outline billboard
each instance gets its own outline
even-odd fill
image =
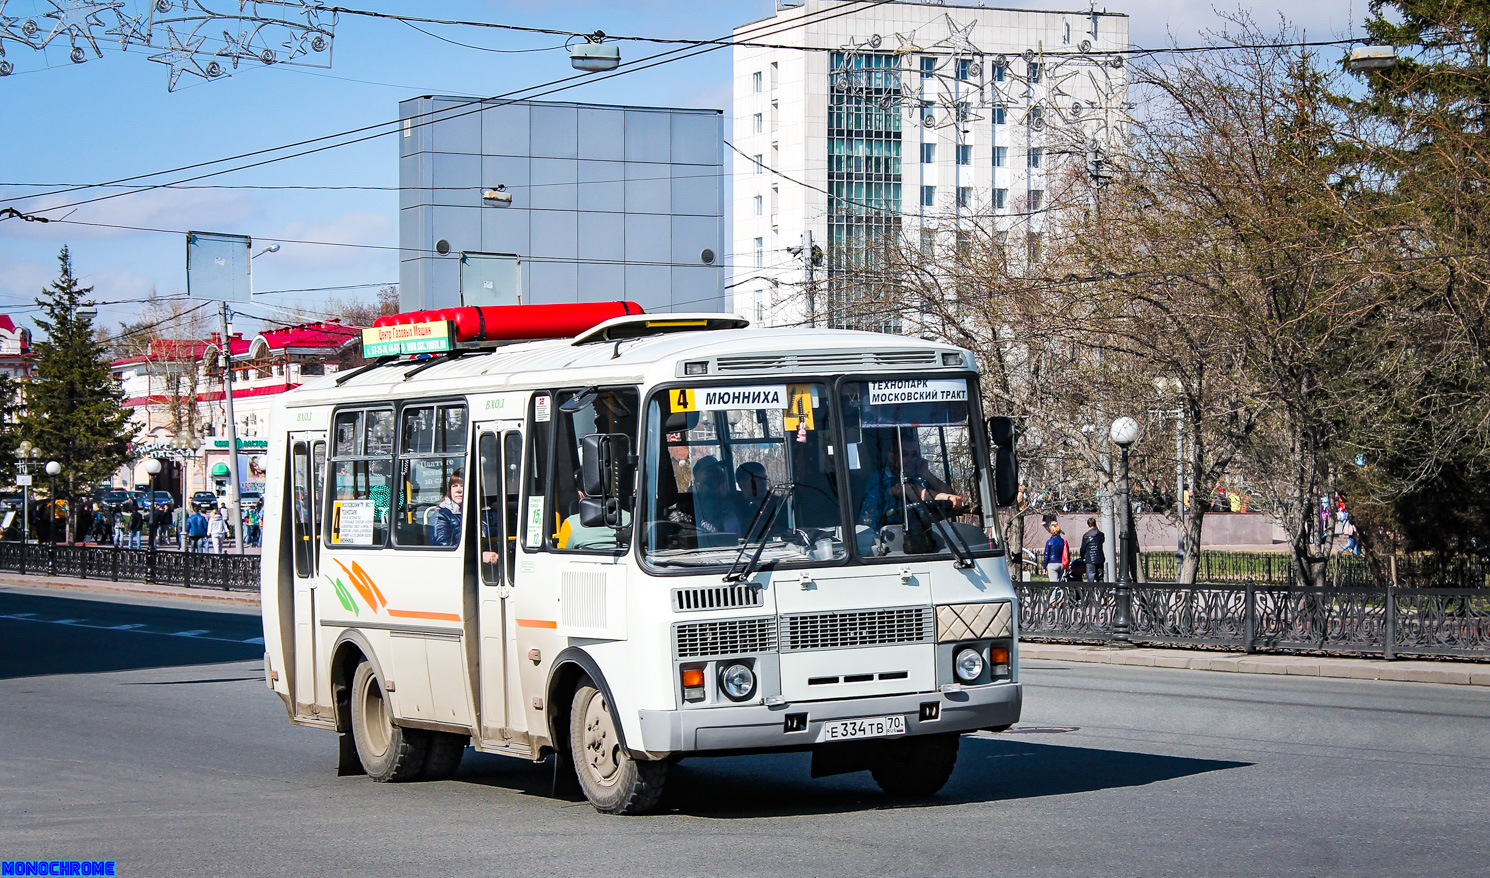
[[[249,302],[251,297],[251,240],[249,236],[193,231],[187,233],[187,289],[189,297],[234,302]]]

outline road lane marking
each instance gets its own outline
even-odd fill
[[[141,624],[114,626],[87,623],[82,620],[71,619],[63,620],[54,620],[35,618],[34,612],[24,614],[0,614],[0,619],[51,624],[65,624],[69,626],[99,630],[149,634],[162,636],[187,637],[196,640],[205,640],[243,645],[255,643],[263,644],[262,637],[246,640],[240,638],[208,636],[209,632],[205,629],[181,632],[155,631],[145,630],[146,626]]]

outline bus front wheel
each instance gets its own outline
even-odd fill
[[[362,661],[354,674],[351,698],[351,724],[358,757],[368,775],[378,782],[393,782],[413,780],[419,778],[425,762],[427,738],[421,730],[401,728],[393,724],[393,715],[382,684],[368,661]]]
[[[933,795],[941,789],[950,778],[958,755],[960,737],[959,733],[943,733],[886,741],[871,768],[873,778],[883,791],[893,796],[924,797]]]
[[[643,813],[655,806],[661,795],[668,767],[665,762],[635,760],[622,748],[615,720],[605,695],[589,680],[585,678],[579,685],[572,700],[570,718],[570,746],[577,777],[585,796],[596,809],[604,813],[625,814]]]

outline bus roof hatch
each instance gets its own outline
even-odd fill
[[[703,331],[746,328],[751,324],[748,320],[737,315],[714,312],[694,312],[659,315],[628,315],[613,318],[597,325],[575,336],[572,344],[577,345],[624,340],[680,332]]]

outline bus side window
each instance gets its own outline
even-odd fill
[[[521,485],[521,466],[523,447],[522,435],[516,431],[508,431],[503,438],[504,449],[503,460],[505,474],[503,490],[505,515],[502,533],[506,536],[505,551],[508,583],[512,583],[514,579]]]
[[[558,520],[553,516],[545,513],[549,473],[549,449],[553,410],[553,396],[547,392],[537,392],[532,398],[528,456],[525,472],[527,507],[523,510],[523,545],[525,550],[536,551],[544,545],[546,534],[550,539],[557,532]]]
[[[313,525],[312,542],[317,543],[321,540],[322,520],[324,505],[322,501],[325,489],[326,461],[326,442],[317,440],[312,446],[311,464],[312,468],[311,488],[312,492],[311,516]],[[312,549],[311,561],[314,573],[318,573],[317,556]]]
[[[311,565],[314,553],[311,543],[310,518],[313,502],[310,490],[310,465],[307,445],[303,442],[295,442],[292,448],[291,459],[292,463],[291,492],[293,531],[292,529],[294,567],[297,578],[311,578],[316,574]]]
[[[480,569],[482,582],[486,584],[499,584],[501,580],[501,553],[504,549],[503,530],[505,515],[504,472],[497,435],[483,431],[478,438],[478,494],[475,508],[479,511]]]

